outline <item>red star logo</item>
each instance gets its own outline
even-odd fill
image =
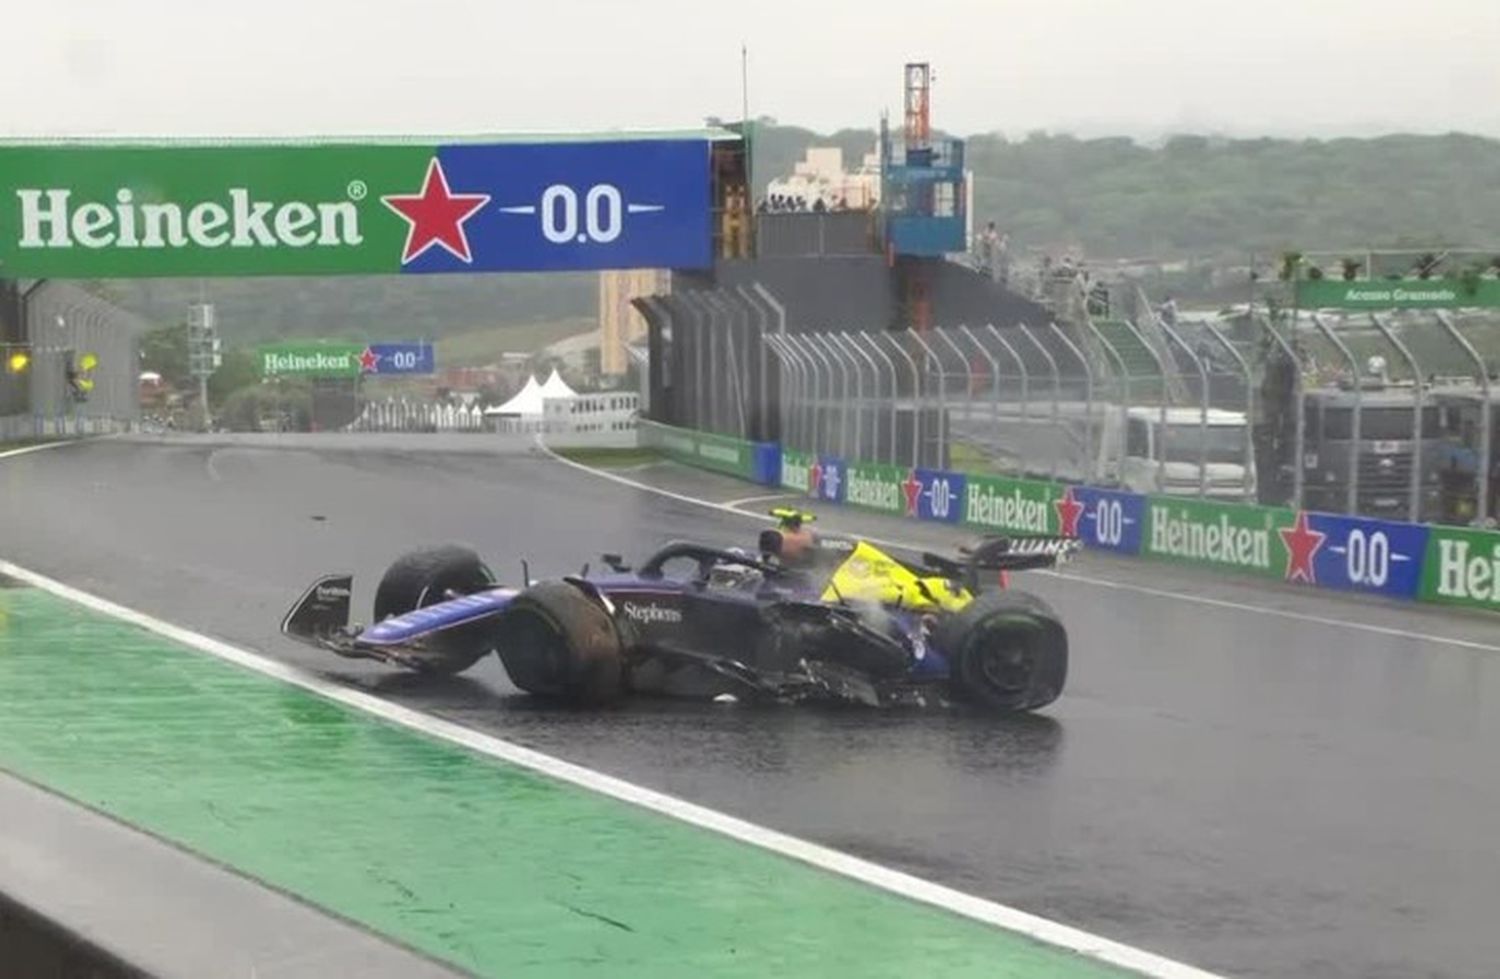
[[[1284,578],[1288,581],[1303,581],[1309,584],[1316,584],[1314,558],[1328,535],[1309,529],[1307,511],[1299,511],[1292,527],[1278,530],[1287,551],[1287,561]]]
[[[1073,487],[1068,487],[1061,498],[1053,503],[1057,512],[1060,528],[1060,534],[1065,537],[1073,538],[1078,536],[1078,522],[1085,507],[1075,499]]]
[[[923,484],[916,474],[915,470],[909,470],[907,478],[901,485],[905,498],[906,515],[915,516],[918,512],[918,502],[923,490]]]
[[[362,373],[371,373],[376,371],[380,358],[368,345],[363,352],[359,355],[358,359],[360,363]]]
[[[808,496],[817,497],[820,491],[823,472],[822,467],[819,461],[814,460],[810,466],[808,472]]]
[[[381,199],[384,204],[408,222],[408,232],[401,261],[403,265],[410,263],[436,244],[464,263],[472,263],[472,258],[464,225],[465,221],[489,202],[490,194],[452,194],[440,161],[434,156],[429,164],[422,191],[414,195],[384,195]]]

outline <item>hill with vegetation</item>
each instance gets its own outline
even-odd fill
[[[1500,242],[1500,140],[1457,134],[1442,136],[1394,135],[1368,139],[1224,139],[1190,135],[1176,136],[1154,146],[1123,138],[1082,139],[1067,135],[1033,134],[1019,140],[988,134],[967,138],[967,164],[973,172],[975,224],[994,219],[1020,248],[1078,247],[1094,258],[1234,256],[1242,260],[1246,253],[1407,245],[1494,245]],[[850,167],[875,146],[874,130],[846,130],[824,137],[801,128],[764,123],[754,131],[754,176],[760,195],[769,180],[789,172],[808,146],[840,146]]]

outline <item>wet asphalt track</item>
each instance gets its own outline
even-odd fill
[[[1306,977],[1490,977],[1500,964],[1500,625],[1486,619],[1202,578],[1168,567],[1087,556],[1073,568],[1092,582],[1029,575],[1028,584],[1062,611],[1075,642],[1069,691],[1045,716],[1013,719],[639,703],[601,716],[538,708],[512,691],[493,659],[458,680],[428,681],[321,656],[277,636],[279,618],[309,578],[324,571],[355,571],[357,609],[367,608],[377,577],[394,554],[411,546],[451,540],[472,542],[504,576],[526,554],[536,577],[571,571],[604,549],[638,554],[673,536],[748,543],[758,523],[595,479],[543,458],[293,451],[99,442],[0,460],[0,556],[140,609],[586,765],[1228,975]],[[937,544],[958,534],[870,517],[828,514],[828,525]],[[717,499],[756,495],[753,487],[670,469],[651,477]],[[1287,617],[1338,619],[1498,646],[1492,651]],[[1114,583],[1284,609],[1282,617],[1110,587]]]

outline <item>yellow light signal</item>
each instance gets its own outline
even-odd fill
[[[94,370],[98,365],[98,359],[96,355],[92,353],[83,353],[79,360],[79,371],[88,372]]]
[[[13,374],[18,374],[24,372],[30,364],[30,357],[28,353],[24,351],[14,351],[8,355],[5,362],[7,371]]]

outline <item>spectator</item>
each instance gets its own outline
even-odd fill
[[[990,220],[980,239],[980,260],[987,273],[994,277],[999,236],[995,223]]]
[[[1171,295],[1167,295],[1164,301],[1159,308],[1158,313],[1161,319],[1170,327],[1175,327],[1177,324],[1178,308],[1175,300]]]
[[[827,209],[826,205],[822,197],[820,196],[815,201],[812,208],[813,211],[819,213],[824,213]]]

